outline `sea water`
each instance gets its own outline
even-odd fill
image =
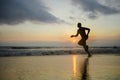
[[[77,55],[73,54],[75,55],[58,55],[40,56],[23,56],[5,57],[0,57],[0,80],[120,80],[120,56],[118,55],[110,54],[112,55],[100,54],[91,56],[93,57],[88,58],[87,55]]]

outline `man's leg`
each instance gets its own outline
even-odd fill
[[[77,43],[82,46],[83,46],[85,51],[88,53],[88,57],[91,57],[91,54],[90,54],[88,45],[86,45],[86,40],[82,39]]]
[[[85,50],[88,54],[88,58],[89,57],[93,56],[90,54],[88,45],[83,45],[83,46]]]

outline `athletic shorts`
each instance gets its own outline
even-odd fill
[[[80,45],[86,45],[86,40],[85,39],[81,39],[78,43]]]

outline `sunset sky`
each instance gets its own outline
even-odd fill
[[[80,22],[82,23],[82,26],[87,27],[91,29],[89,40],[87,42],[89,45],[94,46],[120,46],[120,0],[0,0],[0,45],[3,46],[75,46],[77,45],[77,41],[82,38],[80,36],[77,38],[70,38],[71,34],[76,34],[77,28],[77,23]]]

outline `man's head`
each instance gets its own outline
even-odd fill
[[[77,26],[79,28],[81,28],[81,23],[78,23]]]

